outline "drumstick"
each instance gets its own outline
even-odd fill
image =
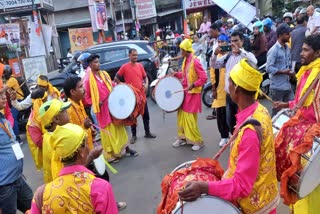
[[[37,73],[37,71],[33,72],[29,77],[30,78],[28,78],[21,84],[17,90],[21,88],[28,80],[30,80],[33,75]],[[18,92],[16,90],[13,91]]]
[[[111,133],[107,131],[104,129],[103,129],[100,127],[92,123],[91,125],[96,128],[108,135],[111,136]]]
[[[177,93],[183,92],[189,89],[187,88],[182,90],[176,91],[171,93],[171,95]]]
[[[266,94],[266,93],[261,90],[260,89],[260,93],[268,100],[273,103],[275,102]]]

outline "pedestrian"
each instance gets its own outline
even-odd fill
[[[117,214],[118,210],[116,204],[115,198],[111,184],[102,179],[95,177],[94,173],[87,169],[84,165],[91,161],[101,153],[101,150],[94,154],[90,153],[87,144],[86,132],[79,126],[69,123],[63,126],[58,126],[53,133],[50,142],[54,151],[62,162],[64,166],[55,180],[38,188],[33,199],[31,211],[32,214],[37,214],[50,212],[55,213],[73,213],[73,212],[85,214],[86,213],[104,213]]]
[[[263,25],[263,29],[267,40],[267,50],[270,50],[272,46],[276,43],[277,39],[277,35],[275,30],[272,29],[273,25],[273,23],[271,19],[269,18],[267,18],[262,21]]]
[[[205,182],[201,181],[193,181],[186,184],[184,189],[179,192],[180,199],[183,201],[194,201],[203,194],[211,195],[237,204],[244,213],[255,213],[276,214],[276,208],[280,201],[278,186],[275,169],[275,159],[274,142],[272,132],[272,122],[268,110],[257,101],[257,97],[262,79],[262,74],[250,65],[248,63],[246,59],[242,59],[231,71],[228,85],[230,94],[234,102],[238,105],[239,111],[237,115],[237,123],[231,148],[228,168],[220,181]]]
[[[203,51],[203,45],[202,45],[200,40],[197,34],[196,33],[193,37],[193,41],[192,48],[194,51],[194,55],[197,56],[197,57],[201,55]]]
[[[180,49],[181,49],[184,60],[182,64],[182,71],[175,73],[176,78],[182,79],[182,84],[185,89],[184,94],[185,94],[183,103],[178,112],[177,124],[178,126],[178,140],[171,145],[174,147],[178,147],[187,144],[188,139],[192,145],[192,150],[196,151],[203,147],[203,141],[198,125],[198,115],[201,111],[201,93],[203,85],[206,83],[207,79],[206,73],[203,69],[200,62],[193,54],[193,52],[191,40],[185,39],[180,45]]]
[[[31,189],[28,184],[27,184],[23,175],[23,154],[20,145],[16,141],[15,135],[8,121],[1,112],[4,109],[7,102],[6,96],[6,92],[4,90],[0,90],[0,168],[1,166],[0,175],[0,212],[4,214],[15,214],[18,210],[23,213],[30,209],[33,193]]]
[[[270,82],[270,94],[273,101],[278,101],[287,102],[293,100],[294,96],[290,81],[290,77],[293,73],[291,67],[291,58],[290,49],[286,43],[289,42],[290,37],[290,33],[292,30],[286,23],[282,23],[277,29],[277,33],[278,39],[275,45],[268,51],[267,58],[267,65],[266,70],[269,75]],[[276,109],[272,109],[272,117],[277,113]]]
[[[230,53],[218,59],[217,60],[217,55],[222,53],[222,49],[219,47],[216,48],[212,57],[211,58],[211,67],[216,68],[226,68],[225,77],[225,90],[227,93],[227,102],[226,106],[227,116],[227,121],[228,127],[230,132],[233,133],[236,124],[236,120],[235,115],[237,114],[238,110],[237,106],[232,100],[229,93],[229,84],[228,80],[230,76],[230,72],[232,69],[241,59],[246,58],[252,64],[257,64],[257,61],[254,55],[250,52],[245,51],[243,48],[244,39],[244,35],[238,31],[234,31],[231,36],[231,49],[232,49]]]
[[[219,145],[221,147],[225,145],[228,141],[229,135],[229,131],[226,119],[226,102],[225,79],[225,68],[216,69],[212,68],[210,68],[210,78],[212,85],[212,92],[214,99],[213,103],[212,104],[212,108],[216,108],[217,124],[218,128],[221,138]],[[229,44],[229,40],[228,36],[224,34],[220,34],[218,38],[218,41],[219,47],[226,46],[230,45]],[[217,56],[218,59],[223,56],[229,53],[228,51],[222,51],[222,53]]]
[[[296,195],[288,192],[289,186],[282,182],[288,178],[288,174],[295,175],[295,171],[292,171],[292,168],[301,170],[300,160],[293,156],[306,154],[312,149],[313,140],[309,141],[306,139],[314,139],[314,133],[319,134],[320,126],[320,111],[319,107],[320,103],[320,83],[318,79],[312,91],[309,95],[306,94],[308,89],[319,74],[320,62],[320,34],[315,34],[304,39],[301,55],[301,62],[302,66],[297,75],[297,87],[294,100],[287,102],[275,102],[273,107],[278,109],[287,108],[294,109],[302,98],[307,95],[306,99],[294,116],[289,119],[282,127],[275,140],[277,160],[277,173],[279,178],[281,175],[281,191],[285,197],[283,201],[287,204],[293,204],[293,214],[314,214],[319,212],[320,206],[319,202],[320,192],[320,186],[303,199],[299,199]],[[289,169],[287,170],[291,172],[282,177],[281,171]]]
[[[320,14],[317,12],[315,10],[313,5],[311,5],[307,7],[307,14],[309,18],[308,21],[307,27],[307,31],[306,36],[314,34],[320,33]]]
[[[100,133],[102,146],[104,150],[104,155],[106,159],[110,162],[118,162],[120,157],[123,150],[125,150],[125,155],[133,157],[138,156],[137,152],[129,148],[128,144],[128,136],[124,125],[115,125],[112,121],[111,115],[110,114],[107,100],[113,88],[112,82],[110,77],[108,73],[104,71],[100,70],[100,64],[98,55],[92,54],[87,60],[89,64],[90,69],[88,78],[84,80],[85,96],[86,103],[92,105],[93,111],[97,118],[98,123],[100,128],[101,128]]]
[[[305,34],[306,30],[307,30],[305,17],[301,16],[298,16],[296,19],[297,24],[294,30],[292,31],[291,36],[291,55],[292,65],[295,65],[295,67],[293,68],[296,73],[300,70],[301,64],[301,58],[300,54],[302,50],[303,41],[305,38]]]
[[[198,31],[198,33],[203,34],[204,34],[208,33],[210,29],[209,29],[211,25],[211,23],[212,22],[208,21],[208,17],[206,16],[203,17],[203,22],[202,22]]]
[[[119,70],[116,75],[115,80],[118,83],[120,83],[120,79],[124,79],[124,83],[132,85],[135,88],[139,90],[141,95],[143,95],[145,99],[143,100],[146,100],[146,91],[148,90],[149,82],[147,75],[142,64],[138,62],[138,53],[136,49],[133,48],[129,50],[129,56],[130,62],[127,63],[121,66]],[[144,108],[144,112],[143,116],[142,114],[145,133],[145,138],[156,138],[156,136],[150,132],[150,118],[147,101],[145,101]],[[137,124],[135,124],[131,126],[132,137],[130,141],[131,145],[135,143],[137,138]]]
[[[71,49],[72,48],[68,48],[67,51],[67,59],[68,57],[71,61],[73,57],[73,55]]]
[[[57,156],[54,152],[50,143],[51,141],[52,134],[55,130],[57,126],[61,126],[69,123],[69,116],[67,110],[71,105],[70,101],[65,103],[57,99],[53,99],[45,102],[40,106],[39,111],[39,117],[41,124],[44,128],[43,135],[42,152],[43,156],[42,161],[43,159],[43,173],[44,183],[48,183],[52,181],[57,178],[60,171],[63,167],[63,165]]]
[[[261,21],[258,21],[253,24],[254,41],[253,39],[252,49],[255,56],[258,62],[257,63],[258,68],[266,63],[266,57],[268,49],[267,48],[267,40],[264,34],[263,25]]]

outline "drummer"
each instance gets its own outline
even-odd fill
[[[113,87],[111,78],[107,72],[100,70],[100,64],[98,55],[93,54],[87,59],[90,69],[88,74],[88,78],[84,80],[85,95],[85,99],[86,103],[92,105],[93,111],[97,117],[97,120],[101,129],[100,131],[101,141],[104,151],[104,155],[106,159],[110,162],[118,162],[122,152],[125,148],[125,155],[132,157],[138,156],[137,152],[129,148],[128,143],[128,136],[124,125],[116,125],[112,123],[112,119],[109,111],[108,102],[108,98]]]
[[[177,78],[182,79],[182,86],[186,89],[185,93],[185,97],[182,105],[178,112],[177,125],[178,123],[178,140],[171,145],[174,147],[178,147],[187,144],[188,139],[192,145],[193,144],[192,150],[196,151],[203,147],[203,140],[198,126],[198,122],[197,117],[201,110],[201,96],[202,86],[207,82],[207,76],[200,62],[197,57],[193,55],[192,42],[188,39],[184,39],[180,45],[181,52],[184,59],[182,66],[182,71],[174,74]]]
[[[262,74],[248,64],[245,58],[243,59],[230,71],[229,86],[230,95],[233,101],[238,105],[239,111],[236,116],[237,121],[234,140],[231,145],[231,151],[229,161],[229,165],[221,181],[207,182],[196,181],[187,183],[184,190],[179,192],[180,198],[184,201],[194,201],[202,194],[207,194],[219,197],[225,200],[235,202],[238,204],[244,213],[276,213],[276,208],[280,200],[276,175],[275,163],[274,140],[272,134],[272,124],[270,116],[266,108],[261,105],[257,100],[258,91],[262,80]]]
[[[312,133],[315,133],[319,131],[320,115],[320,85],[319,80],[314,89],[316,89],[307,98],[300,109],[289,121],[285,123],[280,132],[276,138],[277,166],[278,169],[278,159],[281,158],[280,154],[286,154],[282,158],[288,160],[287,152],[284,151],[288,146],[293,147],[292,152],[296,152],[295,146],[300,145],[301,148],[305,148],[305,151],[299,151],[299,155],[307,152],[312,148],[312,144],[306,142],[303,140],[309,138],[313,139]],[[297,78],[297,87],[294,100],[288,103],[280,102],[275,102],[274,107],[278,109],[285,108],[289,108],[293,109],[298,103],[317,76],[320,72],[320,35],[316,34],[305,38],[302,48],[301,59],[302,66],[296,76]],[[305,198],[298,201],[294,204],[293,209],[294,213],[305,214],[312,214],[319,213],[320,207],[319,199],[320,197],[320,185],[314,191]],[[298,198],[287,196],[285,202],[290,203],[294,202]],[[288,165],[292,165],[290,161]]]

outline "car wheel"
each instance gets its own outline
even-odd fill
[[[204,104],[206,106],[210,108],[212,104],[213,100],[212,91],[212,87],[209,87],[205,89],[202,94],[202,101]]]

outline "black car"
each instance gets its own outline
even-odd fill
[[[128,54],[129,56],[129,50],[132,48],[136,49],[138,53],[138,61],[143,65],[146,72],[149,80],[149,84],[157,78],[157,70],[158,70],[160,61],[154,50],[149,46],[147,41],[131,40],[126,41],[122,41],[106,43],[93,46],[82,52],[86,53],[96,54],[100,56],[100,64],[101,70],[107,71],[111,77],[113,79],[117,72],[121,66],[129,61]],[[68,66],[61,70],[57,71],[49,72],[47,75],[52,85],[62,90],[64,81],[68,76],[73,75],[80,75],[80,67],[78,62],[72,61]]]

